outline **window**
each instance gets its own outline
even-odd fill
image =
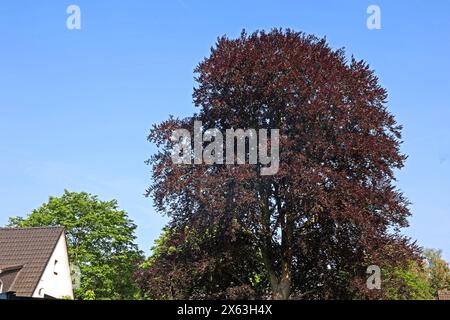
[[[57,263],[58,265],[58,260],[55,260],[54,263],[53,269],[53,273],[56,275],[58,275],[58,268]]]

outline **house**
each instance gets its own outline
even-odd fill
[[[68,297],[73,298],[73,292],[64,227],[39,227],[37,228],[0,228],[0,299],[6,299],[12,296],[19,298],[64,298]]]

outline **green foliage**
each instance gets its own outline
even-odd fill
[[[416,261],[411,261],[406,268],[389,268],[385,271],[383,276],[386,296],[387,299],[402,300],[425,300],[436,299],[439,290],[450,289],[450,270],[447,262],[442,259],[440,250],[430,249],[425,249],[423,252],[424,260],[421,264]]]
[[[117,200],[107,201],[100,201],[97,196],[82,192],[78,193],[66,191],[60,198],[50,197],[48,201],[25,218],[13,217],[9,219],[9,227],[65,226],[70,263],[79,267],[81,272],[81,283],[80,288],[75,289],[75,297],[79,299],[93,298],[102,299],[132,299],[137,290],[133,282],[132,277],[138,262],[142,259],[142,255],[134,241],[136,225],[128,217],[126,212],[118,209]]]
[[[96,298],[95,292],[91,290],[88,290],[83,293],[83,300],[95,300]]]
[[[426,249],[423,254],[426,260],[426,266],[429,278],[431,289],[434,296],[437,296],[437,291],[445,289],[450,290],[450,271],[448,263],[442,259],[441,254],[441,250],[430,249]]]
[[[386,287],[385,288],[386,299],[393,300],[429,300],[434,299],[426,270],[415,262],[411,262],[407,268],[394,268],[389,270],[384,273],[383,278],[386,279],[383,283]]]
[[[164,227],[159,238],[154,241],[155,245],[151,248],[153,254],[152,254],[142,266],[143,267],[150,267],[154,262],[154,261],[160,257],[165,254],[174,254],[177,250],[176,246],[171,246],[169,243],[171,232],[169,228],[165,227]]]

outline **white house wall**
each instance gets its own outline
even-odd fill
[[[46,267],[38,285],[35,290],[33,296],[42,298],[47,295],[57,298],[69,297],[73,299],[73,291],[66,243],[64,232],[60,238]]]

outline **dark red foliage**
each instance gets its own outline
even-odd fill
[[[234,240],[232,246],[216,236],[212,227],[202,234],[198,234],[188,228],[172,229],[167,233],[167,239],[159,245],[157,255],[149,259],[148,266],[140,269],[136,276],[136,281],[143,292],[153,299],[239,299],[262,298],[267,294],[267,284],[260,280],[259,275],[264,273],[264,267],[255,254],[255,247],[251,242],[252,237],[244,233],[239,233]]]
[[[158,211],[171,217],[171,227],[189,226],[200,235],[213,227],[216,241],[203,243],[202,260],[215,259],[229,249],[230,264],[241,263],[244,258],[231,249],[239,234],[243,232],[250,234],[249,251],[264,264],[264,273],[274,298],[302,297],[307,298],[351,298],[366,295],[360,285],[368,265],[377,264],[381,267],[403,262],[413,257],[416,248],[399,235],[399,229],[407,225],[408,201],[394,185],[394,170],[402,168],[406,158],[400,151],[401,128],[386,108],[387,92],[378,83],[378,79],[365,62],[352,59],[348,62],[342,49],[333,51],[324,40],[288,30],[274,30],[268,33],[258,32],[248,35],[244,31],[239,39],[220,38],[208,57],[196,67],[197,86],[193,95],[199,113],[182,120],[172,118],[154,127],[148,139],[161,149],[149,161],[153,169],[153,181],[147,193],[154,199]],[[201,120],[205,128],[280,129],[280,169],[275,176],[260,176],[260,165],[174,165],[170,157],[171,143],[168,139],[173,129],[183,127],[192,131],[193,120]],[[196,258],[185,257],[186,272],[203,268]],[[174,273],[172,278],[164,280],[176,284],[181,278]],[[164,267],[150,276],[158,276]],[[227,286],[222,284],[221,289],[225,292]]]

